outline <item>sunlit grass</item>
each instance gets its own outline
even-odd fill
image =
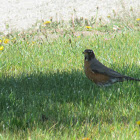
[[[89,30],[79,24],[75,26],[71,26],[51,22],[45,25],[41,22],[39,28],[33,28],[26,32],[16,33],[12,33],[7,36],[4,36],[7,40],[1,42],[4,48],[0,52],[0,134],[0,139],[65,139],[69,140],[74,139],[79,139],[81,140],[85,138],[90,139],[138,139],[140,136],[140,129],[138,123],[140,119],[140,83],[136,82],[131,82],[118,83],[106,88],[100,88],[87,79],[83,70],[83,63],[84,57],[81,53],[87,48],[92,49],[99,60],[107,66],[125,75],[131,76],[136,78],[140,78],[140,64],[139,66],[140,50],[139,48],[140,44],[139,39],[140,33],[138,28],[129,29],[117,22],[114,31],[113,24],[103,25],[95,25]]]

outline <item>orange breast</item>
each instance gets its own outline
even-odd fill
[[[105,83],[110,79],[109,76],[98,73],[95,73],[91,70],[90,65],[88,61],[84,61],[84,65],[85,71],[86,76],[95,83],[97,84],[100,83]]]

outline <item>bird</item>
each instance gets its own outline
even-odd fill
[[[115,71],[114,70],[107,67],[97,60],[93,51],[93,50],[90,49],[86,49],[83,53],[85,57],[84,62],[84,67],[85,75],[92,81],[97,85],[100,86],[109,86],[117,82],[130,81],[128,80],[140,81],[140,79],[135,79],[135,78],[123,75]]]

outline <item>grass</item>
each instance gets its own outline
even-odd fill
[[[139,38],[140,34],[139,29],[139,23],[128,25],[116,21],[109,24],[93,24],[91,29],[87,29],[78,22],[76,25],[72,24],[57,23],[53,22],[50,24],[44,25],[41,23],[38,29],[34,28],[25,32],[13,33],[3,37],[10,40],[6,45],[3,41],[4,50],[0,52],[0,139],[48,139],[75,140],[77,139],[82,140],[83,138],[92,139],[139,139],[140,135],[140,127],[136,124],[140,119],[140,83],[129,81],[130,82],[117,83],[109,87],[103,88],[97,86],[87,79],[83,70],[83,63],[84,57],[81,53],[87,48],[93,49],[96,56],[103,64],[125,75],[128,75],[136,78],[140,78],[140,59],[139,61],[140,51],[139,47],[140,45]],[[120,28],[116,30],[112,29],[114,24]]]

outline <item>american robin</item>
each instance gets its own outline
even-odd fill
[[[89,49],[87,49],[82,53],[85,55],[84,66],[86,76],[92,81],[96,84],[100,86],[108,86],[114,83],[118,82],[122,82],[126,80],[131,80],[140,81],[140,79],[136,79],[128,76],[125,76],[105,66],[97,60],[93,51]]]

